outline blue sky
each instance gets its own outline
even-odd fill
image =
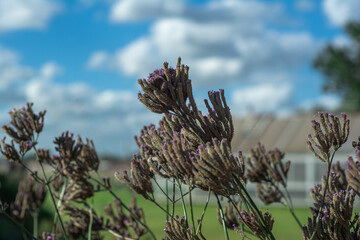
[[[339,97],[321,92],[322,77],[310,67],[312,60],[327,42],[342,45],[352,44],[342,31],[342,27],[348,20],[359,20],[360,1],[322,0],[272,1],[228,0],[216,1],[146,0],[62,1],[32,0],[0,0],[0,120],[2,125],[8,121],[7,113],[10,108],[23,106],[28,101],[34,102],[36,110],[48,109],[46,125],[40,142],[49,147],[52,138],[67,130],[93,139],[99,151],[125,155],[136,149],[131,136],[137,134],[143,125],[158,121],[159,117],[147,111],[137,100],[136,94],[139,90],[136,79],[143,77],[166,61],[175,66],[178,55],[182,57],[183,63],[190,66],[190,77],[193,81],[196,97],[200,102],[208,90],[224,88],[233,114],[239,117],[255,113],[289,115],[300,109],[306,110],[318,105],[328,111],[342,105]]]

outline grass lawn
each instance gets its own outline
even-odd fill
[[[287,209],[283,208],[268,208],[275,220],[273,232],[277,240],[302,239],[300,228],[298,226]],[[150,202],[145,200],[140,196],[138,196],[138,206],[142,206],[145,212],[147,224],[154,233],[158,239],[162,239],[165,236],[163,231],[165,224],[166,216],[160,209]],[[217,217],[216,204],[209,204],[204,220],[203,231],[205,237],[210,240],[225,239],[221,224],[218,222]],[[106,192],[99,192],[94,199],[94,208],[98,215],[103,215],[103,209],[107,204],[107,203],[112,201],[112,196]],[[125,188],[117,188],[115,192],[126,204],[130,203],[132,192],[124,187]],[[303,224],[307,222],[307,218],[311,212],[307,209],[296,209],[295,211],[298,217]],[[196,204],[194,207],[194,212],[195,218],[200,217],[203,210],[203,205]],[[237,234],[233,231],[229,230],[230,239],[241,239],[241,236]],[[176,204],[176,213],[184,216],[181,204]],[[45,207],[52,210],[52,205],[48,196],[47,198]],[[104,233],[105,239],[106,240],[114,239],[110,233]],[[49,225],[47,226],[42,225],[41,228],[49,228]],[[142,239],[151,239],[149,236]],[[266,209],[268,207],[261,207],[262,209]],[[164,209],[166,206],[164,203],[163,205]]]

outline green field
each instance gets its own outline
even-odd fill
[[[277,240],[302,239],[301,231],[293,218],[286,208],[271,208],[270,206],[269,210],[275,219],[275,222],[273,232]],[[147,223],[150,228],[155,234],[158,239],[162,239],[164,236],[163,230],[165,226],[164,222],[166,218],[165,214],[152,203],[143,199],[141,196],[138,196],[138,205],[143,207],[145,214]],[[210,204],[207,211],[204,219],[203,232],[205,237],[210,240],[224,239],[224,234],[222,228],[217,219],[216,214],[216,204]],[[94,199],[94,207],[98,215],[103,215],[103,209],[107,204],[107,203],[112,201],[112,196],[106,192],[99,192]],[[117,188],[116,193],[126,204],[130,203],[132,192],[125,188]],[[296,209],[295,211],[302,223],[307,223],[307,218],[310,213],[309,209]],[[203,210],[203,205],[195,204],[194,207],[194,215],[200,217]],[[233,231],[229,230],[230,239],[241,239],[241,237]],[[179,215],[183,215],[181,204],[176,204],[176,211]],[[45,207],[52,210],[52,205],[48,196]],[[104,232],[105,240],[115,239],[109,234]],[[47,228],[51,226],[42,225],[41,228]],[[151,239],[149,236],[142,239]],[[261,207],[262,209],[266,209],[268,207]]]

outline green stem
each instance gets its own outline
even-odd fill
[[[41,167],[42,172],[45,180],[45,183],[50,194],[52,202],[56,211],[56,213],[58,216],[59,221],[63,232],[64,234],[65,239],[68,240],[68,236],[67,236],[65,228],[60,214],[56,203],[54,197],[54,195],[49,184],[45,171],[41,162],[42,161],[38,161]],[[37,152],[34,146],[35,153],[38,160]]]
[[[125,208],[135,220],[147,230],[151,235],[154,240],[156,240],[156,238],[154,234],[149,228],[149,227],[142,222],[125,204],[123,202],[111,189],[106,188],[106,187],[103,183],[92,177],[89,178],[91,179],[97,183],[105,188],[114,198],[120,202],[121,206]]]
[[[245,188],[242,184],[237,178],[237,177],[233,175],[233,177],[237,184],[241,188],[241,192],[245,193],[245,197],[250,205],[250,206],[255,212],[258,216],[262,223],[262,224],[270,238],[270,239],[275,240],[275,238],[269,228],[258,208],[254,201],[253,201],[251,197]]]
[[[173,194],[172,199],[173,199],[172,204],[172,214],[171,216],[173,217],[175,213],[175,200],[174,202],[175,198],[175,194],[176,196],[175,189],[176,191],[175,181],[173,181],[173,185],[172,194]]]
[[[167,198],[166,199],[166,211],[169,212],[169,204],[168,189],[168,179],[166,179],[166,183],[165,188],[166,193],[165,193]],[[168,223],[169,219],[169,215],[167,214],[166,214],[166,220]],[[165,240],[169,239],[167,238],[167,234],[165,234]]]
[[[301,230],[302,232],[302,225],[300,221],[296,215],[294,211],[293,203],[292,202],[291,197],[287,189],[286,185],[283,185],[283,186],[285,190],[286,195],[281,191],[277,185],[272,182],[271,181],[272,186],[276,188],[281,195],[282,197],[285,201],[284,205],[287,207],[290,212],[297,223]]]
[[[211,193],[211,189],[209,186],[208,194],[205,206],[204,207],[200,220],[200,222],[198,226],[196,231],[196,235],[198,235],[199,231],[201,232],[201,228],[204,216],[205,216],[205,213],[207,209],[208,204],[210,200]]]
[[[90,218],[88,230],[88,240],[91,240],[92,238],[92,233],[93,217],[93,199],[92,197],[92,201],[91,203],[89,212],[90,216]]]
[[[57,203],[57,207],[60,208],[62,203],[63,198],[65,193],[65,191],[67,184],[68,180],[69,179],[65,178],[65,181],[62,187],[59,199]],[[56,214],[55,213],[54,217],[52,229],[52,232],[55,232],[55,229],[58,218],[58,215]]]
[[[191,187],[191,182],[190,180],[188,187],[189,185],[189,199],[190,205],[191,217],[193,228],[195,228],[194,214],[193,211],[192,196],[190,189]]]
[[[296,215],[292,206],[292,204],[290,201],[290,205],[288,200],[280,191],[281,195],[283,195],[283,199],[285,200],[285,205],[288,209],[289,210],[293,217],[296,221],[302,232],[302,229],[303,231],[302,225],[300,221]]]
[[[33,220],[33,236],[34,234],[37,238],[38,234],[38,215],[39,213],[37,209],[36,211],[35,211],[31,213]]]
[[[186,227],[189,227],[188,222],[187,212],[186,207],[183,196],[180,182],[177,176],[176,180],[180,193],[182,204],[183,209],[184,213],[184,215],[186,223]]]
[[[318,211],[318,216],[316,218],[316,226],[314,231],[310,239],[311,240],[313,239],[318,229],[319,225],[319,220],[324,204],[329,183],[329,176],[331,171],[331,167],[332,163],[336,150],[334,150],[333,155],[332,153],[331,159],[332,160],[328,161],[328,169],[327,174],[325,187],[323,197],[322,195],[322,199],[319,212]]]
[[[227,229],[224,216],[223,210],[221,204],[221,203],[217,194],[215,192],[215,197],[217,198],[217,202],[219,207],[220,213],[221,219],[222,217],[222,222],[223,230],[225,235],[225,239],[228,240],[229,240],[228,232]]]

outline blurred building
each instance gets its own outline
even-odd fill
[[[316,183],[320,182],[322,175],[326,174],[327,164],[322,162],[314,157],[312,153],[309,151],[306,143],[308,134],[312,133],[311,122],[317,116],[308,114],[309,115],[295,115],[287,117],[280,117],[265,115],[253,115],[242,118],[234,119],[234,125],[235,131],[232,146],[233,151],[237,151],[240,149],[247,155],[252,147],[253,149],[260,141],[266,148],[266,150],[271,150],[278,147],[282,152],[285,152],[285,160],[291,160],[291,165],[288,177],[288,187],[295,204],[307,206],[312,203],[312,199],[309,193],[309,189]],[[357,140],[360,135],[360,113],[349,115],[350,123],[350,134],[348,140],[337,153],[333,161],[341,161],[343,169],[348,154],[354,155],[354,150],[351,143]],[[255,184],[249,184],[248,187],[251,192],[255,192]]]

